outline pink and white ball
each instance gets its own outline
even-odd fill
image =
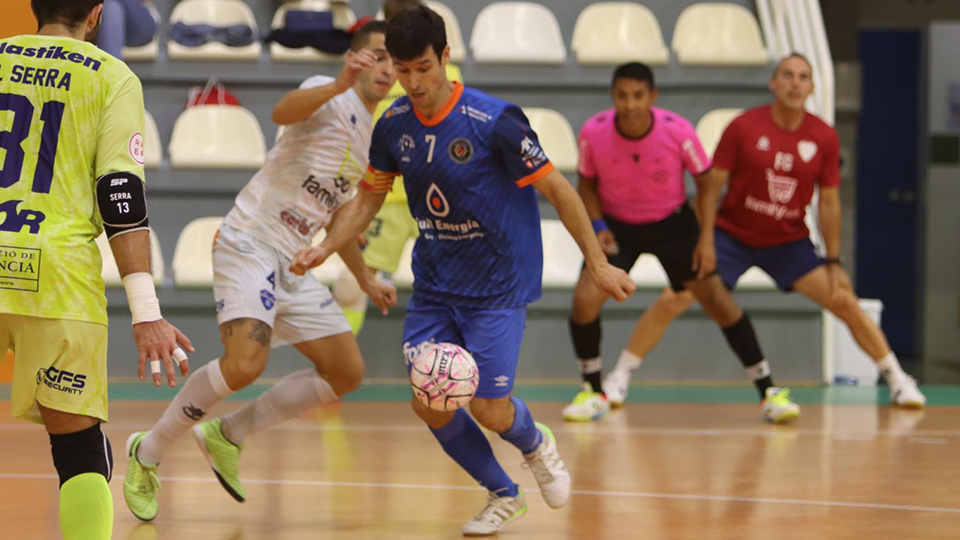
[[[411,385],[414,394],[419,401],[432,409],[440,411],[454,411],[466,405],[475,395],[479,382],[479,372],[475,361],[468,351],[457,345],[448,343],[428,344],[421,347],[420,353],[413,359],[410,373]]]

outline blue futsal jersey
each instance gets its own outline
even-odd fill
[[[529,186],[553,170],[521,108],[457,83],[449,102],[434,118],[426,119],[415,110],[406,96],[396,101],[375,126],[370,153],[370,170],[375,173],[375,181],[362,183],[364,188],[376,192],[389,192],[394,176],[402,174],[411,212],[421,231],[413,253],[414,291],[419,299],[446,305],[485,309],[524,307],[541,296],[542,252],[539,211],[535,190]]]

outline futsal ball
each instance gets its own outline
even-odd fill
[[[474,396],[478,387],[479,379],[478,367],[469,352],[457,345],[449,343],[426,344],[413,360],[410,373],[411,385],[414,394],[419,401],[432,409],[440,411],[454,411],[466,405]]]

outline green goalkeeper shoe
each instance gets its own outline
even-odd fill
[[[222,419],[217,418],[212,420],[200,423],[193,428],[194,437],[198,445],[223,488],[238,502],[244,502],[246,498],[245,490],[239,479],[239,461],[242,445],[238,446],[224,437],[221,430]]]
[[[157,493],[160,489],[160,482],[156,475],[157,467],[143,464],[137,459],[137,451],[140,444],[146,435],[146,432],[138,432],[130,436],[126,444],[126,451],[128,458],[128,466],[123,486],[124,498],[129,509],[139,519],[145,521],[151,521],[157,516],[158,510]]]

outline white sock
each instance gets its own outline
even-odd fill
[[[888,384],[895,384],[907,376],[901,367],[898,360],[892,351],[877,362],[877,366],[881,374]]]
[[[642,357],[638,356],[626,349],[624,349],[620,355],[615,370],[630,372],[632,372],[641,366],[643,359]]]
[[[223,417],[222,431],[229,440],[237,445],[242,444],[247,435],[260,431],[288,419],[297,417],[307,410],[321,404],[336,401],[338,397],[330,385],[313,369],[307,369],[290,374],[279,381],[255,400]]]
[[[746,367],[745,371],[748,377],[752,381],[756,381],[768,377],[772,374],[768,361],[765,359],[753,366]]]
[[[197,370],[189,376],[181,389],[170,403],[161,417],[139,445],[137,457],[140,462],[149,465],[155,465],[159,463],[170,444],[199,421],[213,405],[232,394],[221,372],[219,359],[210,362]]]
[[[589,359],[578,359],[580,371],[581,375],[586,375],[602,371],[602,358],[600,357]]]

